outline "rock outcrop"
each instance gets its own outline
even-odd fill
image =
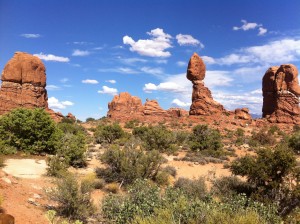
[[[111,118],[124,121],[136,119],[141,120],[147,119],[150,121],[161,121],[167,119],[183,117],[187,115],[187,111],[179,108],[172,108],[168,110],[162,109],[159,104],[156,100],[147,100],[143,106],[141,99],[135,96],[131,96],[128,92],[124,92],[116,95],[113,99],[108,105],[109,112],[108,110],[107,116]]]
[[[76,121],[77,120],[75,116],[71,113],[69,112],[66,117],[67,118],[71,120]]]
[[[114,118],[127,117],[138,116],[142,116],[143,114],[143,107],[141,99],[137,97],[133,96],[126,92],[123,92],[118,95],[115,95],[112,101],[108,104],[108,108],[109,110],[107,114],[108,117]]]
[[[211,92],[204,84],[204,80],[206,71],[206,67],[203,61],[199,56],[198,54],[194,53],[190,59],[187,70],[187,73],[186,77],[193,83],[192,104],[190,108],[189,114],[192,115],[211,115],[219,113],[226,112],[225,111],[224,107],[213,99]]]
[[[252,120],[252,118],[250,114],[249,115],[249,110],[248,108],[244,108],[238,109],[240,108],[236,109],[235,110],[235,117],[236,119],[247,120]]]
[[[3,70],[1,79],[2,83],[0,90],[0,115],[8,112],[14,109],[19,107],[32,108],[43,108],[50,114],[53,119],[57,121],[61,120],[61,116],[48,108],[48,99],[46,87],[46,70],[44,65],[39,58],[27,53],[20,52],[16,52],[13,57],[13,58],[8,61]]]
[[[13,57],[5,66],[1,77],[2,83],[0,91],[0,114],[5,113],[15,108],[20,107],[33,108],[37,107],[42,108],[48,108],[47,98],[46,83],[46,78],[45,67],[41,60],[38,58],[29,54],[20,52],[16,52]]]
[[[289,123],[300,124],[300,111],[299,104],[300,88],[298,78],[298,71],[295,65],[289,64],[283,64],[285,65],[270,67],[266,72],[262,80],[263,102],[263,109],[262,107],[263,117],[272,123]]]

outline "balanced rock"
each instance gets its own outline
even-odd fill
[[[76,121],[76,117],[71,113],[69,112],[66,117],[67,118],[71,120]]]
[[[295,65],[289,64],[284,64],[280,66],[275,66],[268,69],[265,74],[262,81],[263,101],[263,109],[262,107],[263,117],[266,118],[269,122],[276,123],[289,123],[300,124],[300,111],[299,104],[300,88],[298,78],[298,71]]]
[[[45,88],[46,84],[46,78],[45,67],[40,59],[32,55],[26,53],[20,52],[16,52],[13,57],[5,66],[1,77],[2,83],[0,91],[0,114],[5,113],[15,108],[21,107],[32,108],[38,107],[41,108],[48,108],[47,97],[47,92]]]
[[[215,101],[214,100],[212,96],[211,91],[205,86],[203,81],[205,77],[206,69],[205,65],[203,61],[199,56],[198,54],[194,53],[189,62],[187,70],[187,74],[186,76],[193,84],[192,102],[189,113],[191,115],[211,115],[219,113],[225,112],[225,110],[223,106],[219,103]]]

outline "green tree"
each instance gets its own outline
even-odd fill
[[[198,125],[193,128],[193,131],[189,138],[189,144],[190,146],[193,151],[199,151],[209,149],[214,150],[218,150],[222,148],[221,137],[220,133],[218,130],[209,128],[207,125]]]
[[[18,150],[21,150],[30,153],[39,153],[44,152],[52,154],[56,152],[59,146],[59,141],[62,135],[62,134],[57,127],[54,121],[50,118],[49,114],[42,109],[38,108],[32,109],[19,108],[11,111],[11,112],[0,117],[0,140],[4,141],[8,145],[14,147]]]
[[[144,144],[143,145],[145,149],[150,150],[157,150],[161,152],[175,151],[174,150],[174,146],[175,138],[172,132],[165,127],[161,125],[158,126],[140,127],[138,127],[134,128],[132,134],[133,132],[133,135],[138,137],[142,140]]]
[[[290,137],[290,138],[288,142],[290,147],[293,149],[295,153],[300,154],[300,131],[299,131],[295,133]]]
[[[94,136],[96,143],[101,143],[105,142],[110,144],[114,142],[114,141],[123,137],[125,133],[119,124],[114,124],[112,125],[101,125],[97,126]]]

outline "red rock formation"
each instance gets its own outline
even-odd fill
[[[167,116],[167,112],[161,108],[157,101],[155,100],[148,100],[147,98],[145,105],[144,104],[144,109],[143,111],[144,115],[159,116]]]
[[[13,57],[5,66],[1,76],[2,83],[0,91],[0,115],[10,111],[11,110],[19,107],[32,108],[44,108],[53,117],[55,117],[55,113],[48,108],[46,85],[46,70],[44,65],[40,59],[34,56],[27,53],[20,52],[16,52]],[[59,117],[56,118],[59,120]]]
[[[134,116],[142,116],[143,114],[143,106],[140,98],[133,96],[126,92],[123,92],[118,95],[114,96],[113,100],[108,104],[108,108],[109,110],[107,116],[113,118],[131,117]]]
[[[206,68],[204,63],[200,57],[199,58],[198,54],[194,53],[191,58],[188,65],[186,78],[193,82],[192,104],[190,108],[189,114],[192,115],[211,115],[219,113],[225,112],[225,110],[223,106],[217,102],[213,100],[212,95],[210,90],[206,87],[205,86],[203,81],[205,77]]]
[[[249,113],[249,109],[247,108],[243,108],[239,109],[235,109],[235,118],[243,120],[252,120],[252,118],[250,114]]]
[[[76,121],[76,117],[71,113],[69,112],[66,117],[66,118]]]
[[[109,110],[107,114],[108,117],[118,120],[126,121],[135,119],[142,120],[148,119],[150,121],[161,121],[167,119],[182,117],[187,115],[187,111],[179,108],[172,108],[168,110],[163,110],[160,106],[156,100],[148,100],[148,98],[143,106],[140,98],[133,96],[126,92],[124,92],[119,95],[114,96],[113,100],[107,105]]]
[[[0,91],[0,114],[5,113],[17,107],[36,108],[34,107],[48,108],[47,97],[47,92],[45,88],[46,84],[46,78],[45,67],[40,59],[29,54],[20,52],[16,52],[13,58],[8,62],[4,68],[1,79],[2,83]]]
[[[300,124],[300,111],[299,104],[300,88],[298,80],[298,70],[294,65],[290,64],[284,64],[279,67],[277,66],[272,67],[267,70],[263,78],[262,83],[263,96],[264,98],[262,111],[263,113],[263,117],[267,118],[267,120],[273,123],[291,123]]]

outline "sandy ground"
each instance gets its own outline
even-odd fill
[[[5,166],[3,169],[4,172],[11,175],[15,177],[24,178],[38,178],[42,175],[46,173],[47,164],[46,164],[45,160],[25,159],[9,159],[5,161]]]

